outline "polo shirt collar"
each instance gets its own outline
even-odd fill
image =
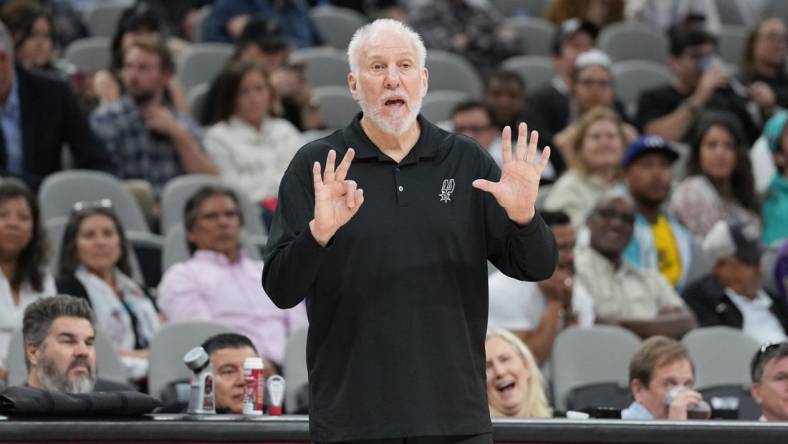
[[[382,152],[371,140],[364,131],[360,123],[363,113],[359,112],[355,117],[349,126],[342,130],[344,138],[355,151],[355,158],[360,160],[376,158],[382,162],[388,161],[393,163],[393,160]],[[417,163],[418,160],[435,157],[439,149],[439,145],[436,141],[436,132],[439,130],[419,113],[417,120],[420,127],[420,135],[415,145],[405,158],[400,162],[400,166],[412,163]]]

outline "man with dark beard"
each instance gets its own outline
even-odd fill
[[[125,50],[121,76],[126,94],[116,101],[103,104],[90,115],[90,123],[94,130],[104,142],[117,167],[115,174],[123,179],[142,179],[149,183],[157,197],[166,182],[174,177],[184,174],[217,174],[216,166],[202,150],[198,126],[188,114],[176,112],[165,100],[165,90],[176,70],[171,55],[163,44],[139,39]]]
[[[97,381],[96,372],[95,333],[93,313],[86,300],[64,295],[40,299],[32,304],[25,310],[23,322],[23,337],[25,348],[25,360],[28,370],[27,385],[36,388],[73,394],[86,393],[94,391],[130,390],[128,385],[102,380]]]

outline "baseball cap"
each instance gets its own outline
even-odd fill
[[[644,154],[651,152],[659,152],[669,158],[671,162],[675,161],[679,157],[679,153],[673,148],[671,143],[662,137],[654,135],[647,135],[639,137],[631,143],[629,145],[625,153],[622,163],[623,167],[628,167],[635,159]]]
[[[751,264],[759,264],[763,249],[760,243],[758,228],[751,224],[730,224],[723,220],[714,224],[703,240],[702,245],[703,251],[709,259],[715,262],[719,259],[726,257],[736,257],[744,262]]]
[[[553,54],[559,54],[561,46],[564,42],[580,32],[585,32],[591,35],[592,39],[595,41],[600,29],[590,21],[576,18],[572,18],[564,21],[556,31],[553,41]]]

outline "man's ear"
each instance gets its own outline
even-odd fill
[[[754,401],[759,405],[761,405],[763,399],[760,392],[761,387],[760,383],[752,383],[751,386],[750,390]]]
[[[422,69],[422,97],[426,96],[428,90],[429,76],[429,72],[427,68],[426,67]]]
[[[634,400],[639,402],[640,398],[639,394],[644,390],[647,390],[647,387],[644,386],[641,381],[637,379],[633,379],[630,383],[630,389],[632,396]]]
[[[25,349],[26,357],[28,362],[31,366],[38,365],[38,358],[37,354],[38,348],[35,344],[31,343],[25,343]]]
[[[353,99],[357,101],[358,99],[358,89],[357,80],[353,73],[351,71],[347,76],[347,81],[350,92]]]

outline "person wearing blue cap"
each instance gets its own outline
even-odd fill
[[[788,120],[788,112],[782,111],[775,114],[765,125],[763,135],[767,142],[769,149],[772,154],[774,163],[778,171],[771,179],[763,202],[762,211],[763,228],[762,241],[769,244],[788,238],[788,202],[788,132],[786,132],[786,124]]]
[[[659,136],[649,135],[640,137],[629,145],[623,159],[624,176],[626,185],[636,204],[636,219],[633,237],[624,253],[627,260],[637,267],[657,269],[676,289],[685,285],[692,258],[692,234],[664,207],[672,185],[672,165],[680,155],[668,141]]]

